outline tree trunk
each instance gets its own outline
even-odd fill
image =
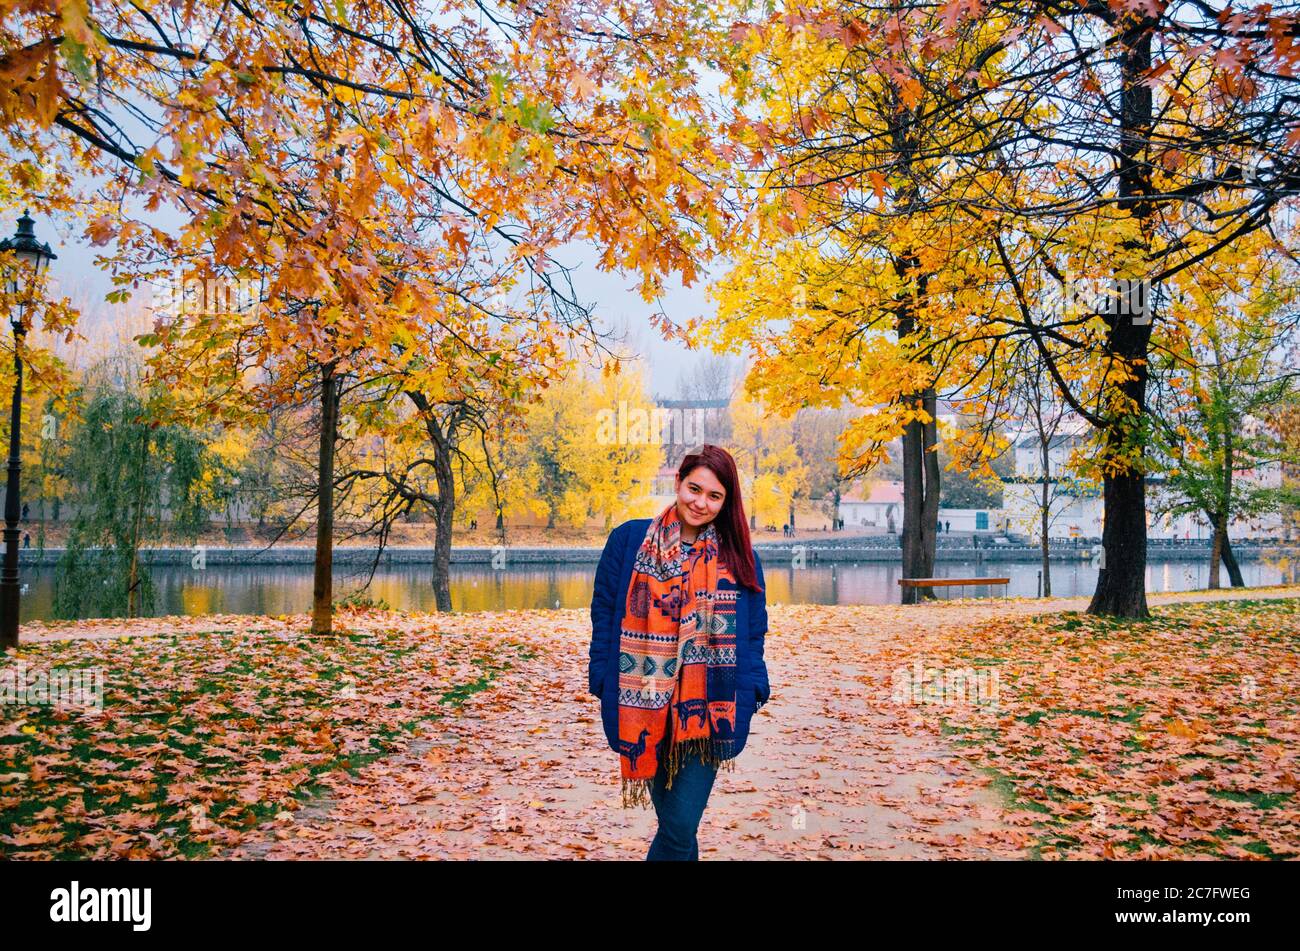
[[[337,381],[334,374],[335,364],[329,363],[322,366],[321,425],[318,468],[318,502],[311,633],[316,636],[332,634],[332,545],[334,460],[338,413]]]
[[[1225,527],[1221,547],[1221,555],[1223,563],[1228,572],[1231,586],[1236,587],[1244,587],[1244,580],[1241,570],[1231,546],[1229,536]]]
[[[904,510],[901,541],[904,577],[933,577],[937,529],[939,470],[937,454],[928,450],[936,444],[935,393],[932,383],[921,391],[903,395],[906,403],[929,414],[931,420],[924,424],[916,420],[906,423],[903,435]],[[892,265],[902,288],[895,303],[897,336],[900,346],[909,345],[910,339],[925,329],[918,327],[912,287],[914,281],[916,299],[925,299],[926,275],[920,272],[920,261],[916,253],[905,253],[895,255]],[[919,147],[917,139],[917,115],[903,103],[896,86],[890,85],[891,111],[890,145],[902,172],[909,172]],[[902,603],[911,604],[935,598],[934,589],[904,587],[901,596]],[[899,207],[907,207],[917,200],[919,188],[914,183],[901,192],[897,201]]]
[[[1220,585],[1220,563],[1226,526],[1220,513],[1211,513],[1211,522],[1213,529],[1208,581],[1208,589],[1218,589]]]
[[[1149,310],[1138,316],[1131,307],[1108,307],[1107,355],[1125,363],[1132,376],[1120,384],[1117,404],[1127,406],[1104,427],[1105,449],[1112,459],[1129,460],[1119,472],[1109,471],[1103,477],[1105,523],[1103,530],[1103,562],[1088,614],[1143,618],[1150,616],[1145,595],[1146,531],[1144,452],[1140,423],[1146,409],[1147,368],[1152,316]],[[1120,119],[1119,206],[1141,221],[1142,245],[1149,249],[1151,175],[1147,157],[1152,116],[1152,88],[1143,81],[1151,65],[1153,19],[1126,14],[1117,31],[1120,39]],[[1120,301],[1132,305],[1130,293],[1124,292]],[[1131,279],[1129,275],[1116,275],[1122,282]],[[1144,303],[1150,307],[1150,295]]]
[[[451,444],[447,433],[441,429],[432,414],[425,413],[425,428],[433,442],[433,474],[438,483],[438,497],[433,504],[433,597],[439,612],[451,612],[451,528],[456,516],[456,477],[451,468]]]
[[[1096,589],[1086,613],[1097,615],[1140,618],[1149,617],[1145,591],[1146,543],[1145,501],[1145,476],[1140,473],[1127,472],[1103,477],[1103,493],[1105,520],[1102,539],[1103,557]]]
[[[1233,586],[1244,586],[1244,580],[1231,550],[1229,539],[1229,518],[1232,511],[1232,488],[1233,472],[1235,464],[1233,424],[1226,413],[1221,413],[1220,417],[1222,425],[1223,454],[1222,487],[1220,505],[1220,519],[1214,523],[1216,527],[1216,538],[1215,543],[1218,550],[1215,563],[1217,568],[1219,558],[1228,567],[1230,582]],[[1217,582],[1217,572],[1212,573]]]
[[[927,577],[933,577],[935,568],[940,494],[940,467],[937,449],[937,401],[933,386],[926,388],[922,395],[922,406],[930,418],[922,427],[924,453],[923,458],[924,483],[922,507],[922,560]]]
[[[901,541],[904,578],[933,578],[938,514],[938,454],[925,451],[936,440],[936,428],[933,421],[924,425],[916,420],[906,425],[903,436],[904,509]],[[933,588],[904,587],[901,596],[903,604],[913,604],[925,599],[936,598]],[[934,391],[928,388],[919,401],[932,412],[934,408]]]
[[[1042,597],[1051,597],[1051,584],[1049,530],[1049,490],[1047,478],[1047,456],[1046,448],[1043,455],[1044,459],[1040,514],[1040,533],[1042,580]]]
[[[407,395],[421,415],[432,449],[433,467],[438,488],[437,498],[428,501],[434,512],[435,538],[432,577],[436,608],[439,612],[450,612],[452,608],[450,589],[450,558],[456,504],[452,441],[456,426],[455,420],[448,420],[444,426],[434,411],[434,406],[424,394],[416,391],[407,391]],[[498,528],[503,530],[503,515],[498,509]]]
[[[450,448],[444,439],[435,444],[434,467],[438,490],[438,498],[433,507],[435,515],[435,547],[433,563],[433,585],[437,610],[444,613],[452,611],[450,588],[450,556],[452,545],[452,531],[455,509],[455,483]]]

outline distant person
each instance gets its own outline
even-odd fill
[[[24,533],[23,542],[23,548],[27,549],[30,548],[30,532]]]
[[[25,522],[28,518],[29,512],[29,507],[28,503],[24,503],[22,507],[21,514],[21,520]]]
[[[950,521],[945,520],[944,524],[945,526],[945,533],[950,533],[951,529],[950,528]]]
[[[705,443],[700,452],[686,454],[676,474],[676,498],[652,519],[626,520],[610,534],[596,570],[591,606],[592,638],[589,654],[589,690],[600,699],[603,728],[609,745],[619,756],[624,807],[653,804],[659,823],[646,860],[699,861],[697,830],[719,768],[732,768],[746,741],[752,715],[771,696],[763,653],[767,616],[762,563],[752,547],[734,458],[723,448]],[[711,631],[697,631],[694,618],[713,616]]]

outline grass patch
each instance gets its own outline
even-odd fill
[[[236,632],[53,642],[10,653],[0,665],[24,664],[28,670],[81,666],[102,671],[102,711],[27,703],[3,705],[0,735],[0,858],[201,857],[229,844],[233,837],[323,792],[322,777],[337,771],[351,773],[405,745],[421,724],[446,716],[533,652],[507,637],[484,641],[393,629],[355,632],[318,639],[304,633],[265,636]]]

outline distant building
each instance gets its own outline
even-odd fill
[[[901,531],[903,507],[903,483],[899,481],[876,481],[868,483],[854,482],[847,491],[841,495],[838,512],[839,517],[848,529],[873,528],[882,532],[895,533]]]
[[[1006,529],[1004,509],[982,509],[944,508],[940,507],[938,519],[944,533],[951,532],[985,534],[1002,534]]]
[[[1087,438],[1082,433],[1053,436],[1048,445],[1049,476],[1048,481],[1049,540],[1100,539],[1104,524],[1104,504],[1100,485],[1079,482],[1067,468],[1070,452]],[[1003,503],[1010,534],[1036,542],[1040,537],[1043,482],[1041,460],[1041,443],[1037,436],[1029,435],[1015,444],[1015,476],[1003,478]],[[1162,514],[1172,500],[1164,476],[1147,476],[1147,535],[1149,540],[1205,540],[1213,535],[1203,515],[1186,514],[1177,516]],[[1229,532],[1232,538],[1261,538],[1282,537],[1284,530],[1282,516],[1274,514],[1255,518],[1239,518],[1232,521]],[[1233,477],[1266,486],[1281,485],[1281,465],[1271,464],[1260,469],[1242,472]]]
[[[841,498],[838,514],[847,529],[872,529],[885,533],[898,533],[902,531],[903,513],[903,483],[899,481],[855,482]],[[940,508],[938,518],[940,532],[982,533],[994,534],[1003,532],[1005,527],[1002,509]]]
[[[1088,538],[1100,537],[1102,509],[1100,487],[1073,478],[1068,467],[1071,454],[1087,438],[1081,434],[1066,433],[1053,436],[1048,440],[1048,536],[1053,539]],[[1042,441],[1035,433],[1017,440],[1014,449],[1014,476],[1003,478],[1003,504],[1010,536],[1037,541],[1041,532],[1041,515],[1043,486]]]

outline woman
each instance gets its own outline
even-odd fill
[[[767,622],[762,564],[751,547],[734,459],[723,448],[707,444],[683,459],[676,478],[676,499],[654,518],[626,521],[611,533],[597,567],[591,610],[593,635],[590,649],[589,688],[599,698],[606,739],[620,758],[624,806],[653,803],[659,823],[647,860],[698,860],[697,828],[719,767],[734,768],[734,760],[744,747],[753,713],[771,697],[763,654]]]

